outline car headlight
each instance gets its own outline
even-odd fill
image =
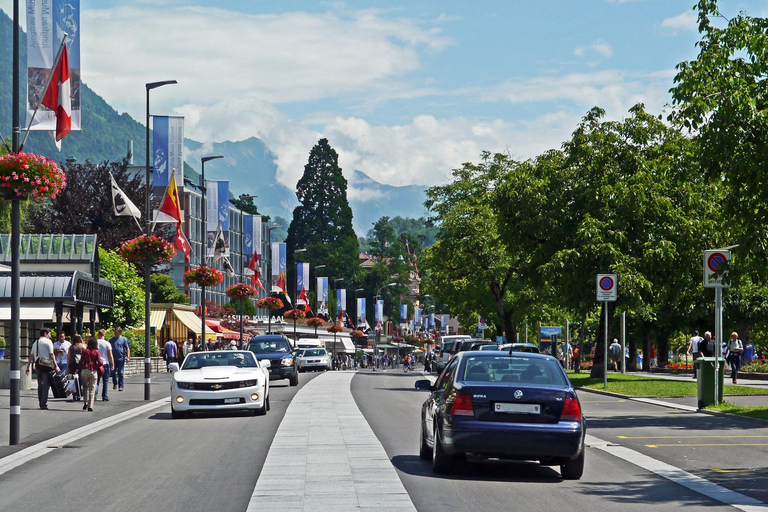
[[[194,389],[194,384],[189,382],[178,382],[176,383],[179,389]]]
[[[291,358],[283,358],[281,361],[281,365],[284,366],[292,366],[293,364],[293,359]]]

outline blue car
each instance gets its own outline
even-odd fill
[[[420,458],[431,461],[433,470],[438,473],[450,473],[455,463],[469,456],[476,459],[534,460],[544,465],[559,465],[563,479],[579,479],[583,475],[586,427],[578,398],[564,370],[554,357],[542,354],[505,351],[469,351],[455,354],[433,385],[429,380],[416,381],[416,389],[429,389],[430,395],[423,405],[421,413]]]

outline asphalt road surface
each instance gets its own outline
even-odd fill
[[[404,485],[419,512],[455,510],[494,511],[514,509],[533,511],[571,510],[614,511],[620,506],[622,511],[666,511],[683,507],[692,511],[714,511],[732,509],[717,501],[685,488],[626,461],[597,449],[587,448],[584,477],[578,481],[565,481],[560,478],[559,467],[545,467],[533,463],[491,462],[468,462],[452,475],[438,476],[433,474],[429,464],[418,457],[420,406],[426,398],[426,392],[414,390],[414,382],[423,376],[394,371],[390,372],[362,372],[354,377],[352,387],[355,400],[394,464]],[[580,396],[586,414],[589,419],[588,433],[598,437],[622,435],[648,435],[670,431],[666,421],[679,421],[683,416],[665,408],[624,402],[583,392]],[[662,453],[673,465],[682,455],[666,447],[662,450],[643,448],[653,456]],[[719,423],[704,415],[693,415],[693,422],[705,422],[704,428],[718,428]],[[631,445],[637,447],[644,442],[632,440]],[[761,452],[763,462],[767,453],[764,447]],[[767,488],[763,480],[761,491]],[[674,427],[685,429],[685,424]]]

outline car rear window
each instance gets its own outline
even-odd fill
[[[538,358],[478,355],[466,358],[464,367],[461,374],[463,381],[488,382],[505,382],[521,384],[567,385],[567,382],[557,361]]]
[[[291,352],[291,348],[289,344],[285,339],[279,338],[272,338],[274,339],[258,340],[249,343],[248,350],[256,354],[279,353],[287,353]]]

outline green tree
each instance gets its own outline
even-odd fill
[[[255,215],[260,215],[258,208],[254,201],[254,197],[251,195],[245,194],[241,194],[236,198],[230,199],[230,203],[238,209],[248,214]],[[270,216],[262,215],[262,222],[267,223],[270,221]]]
[[[250,299],[233,299],[226,303],[224,306],[225,309],[229,308],[235,311],[235,315],[245,315],[252,316],[256,314],[257,310],[252,300]]]
[[[297,196],[300,203],[294,210],[286,241],[288,254],[289,273],[294,274],[294,249],[307,249],[302,260],[327,265],[327,275],[350,278],[358,265],[357,239],[352,226],[352,212],[347,199],[347,183],[338,164],[338,154],[328,143],[327,139],[321,139],[311,150],[303,175],[297,185]]]
[[[170,276],[163,274],[151,274],[150,281],[150,287],[152,302],[157,303],[183,304],[187,305],[190,304],[189,297],[185,294],[179,291],[173,280]]]
[[[109,310],[104,310],[100,312],[102,324],[109,327],[129,327],[141,324],[144,320],[145,313],[144,304],[144,285],[134,266],[122,259],[116,252],[104,249],[100,247],[99,251],[101,276],[110,280],[114,291],[114,307]]]

